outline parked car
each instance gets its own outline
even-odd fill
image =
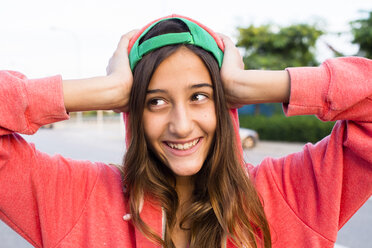
[[[47,124],[43,126],[41,126],[41,128],[52,129],[54,125],[52,124]]]
[[[259,136],[257,132],[251,129],[244,128],[240,128],[239,131],[239,133],[243,149],[250,149],[256,146],[256,145],[259,140]]]

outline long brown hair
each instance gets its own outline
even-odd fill
[[[177,44],[160,48],[148,54],[139,62],[134,70],[134,80],[130,97],[130,140],[123,167],[124,177],[124,183],[128,190],[125,194],[128,200],[133,224],[150,239],[167,248],[175,247],[171,239],[171,235],[176,223],[176,212],[179,205],[177,193],[175,189],[176,179],[172,172],[153,151],[146,141],[142,119],[145,106],[146,93],[151,77],[160,63],[184,45],[202,59],[209,71],[213,84],[214,100],[217,122],[214,140],[211,146],[210,151],[201,169],[194,177],[195,184],[192,196],[192,202],[180,223],[180,228],[191,231],[190,247],[221,247],[223,237],[227,235],[234,244],[239,247],[271,247],[271,240],[269,228],[261,202],[252,182],[244,165],[242,155],[238,153],[236,147],[235,132],[224,95],[218,65],[213,56],[203,49],[190,45]],[[149,195],[162,206],[166,214],[166,226],[164,240],[156,234],[140,217],[140,206],[144,195]],[[189,28],[180,20],[166,20],[156,25],[140,42],[163,33],[187,32]]]

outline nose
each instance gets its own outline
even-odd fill
[[[191,111],[189,110],[187,106],[181,104],[173,107],[172,112],[171,110],[169,125],[169,130],[171,134],[178,138],[185,138],[189,136],[192,132],[193,128],[193,124]]]

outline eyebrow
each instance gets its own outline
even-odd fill
[[[160,93],[166,93],[167,91],[166,90],[158,89],[154,89],[152,90],[147,90],[146,92],[147,94]]]
[[[196,88],[209,87],[213,89],[213,86],[210,84],[204,83],[200,83],[202,84],[196,84],[191,86],[190,88],[193,88],[191,89]]]
[[[199,84],[195,84],[190,86],[189,88],[193,89],[196,88],[209,87],[213,89],[213,86],[211,84],[205,83],[201,83]],[[148,89],[146,93],[148,94],[159,93],[166,93],[169,91],[162,89],[150,89],[150,90]]]

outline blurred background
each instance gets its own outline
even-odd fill
[[[282,69],[293,66],[316,66],[328,58],[357,55],[372,58],[372,2],[365,0],[314,0],[310,1],[270,0],[228,0],[182,1],[160,0],[156,1],[144,0],[133,1],[117,0],[1,0],[0,5],[0,69],[20,71],[31,78],[42,77],[59,74],[65,79],[88,77],[105,75],[107,63],[116,47],[121,35],[133,29],[140,28],[154,19],[174,13],[187,16],[197,20],[216,31],[229,35],[239,48],[244,58],[246,68],[257,69]],[[117,134],[123,132],[120,116],[109,111],[105,111],[71,114],[72,120],[55,126],[51,129],[40,130],[34,137],[26,137],[31,141],[36,143],[40,149],[50,153],[57,152],[69,157],[120,163],[123,152],[123,136]],[[290,152],[298,151],[305,142],[315,142],[329,134],[334,123],[324,123],[311,116],[284,117],[280,104],[248,105],[239,110],[241,126],[247,129],[242,132],[242,140],[250,135],[254,139],[253,147],[246,155],[246,159],[256,165],[265,156],[281,156]],[[336,247],[372,247],[372,204],[371,199],[341,231]],[[0,224],[0,247],[30,247],[4,226]],[[101,139],[110,144],[105,152],[100,152],[102,147],[91,147],[95,139]],[[103,123],[114,126],[111,131],[102,128]],[[50,144],[50,135],[54,135],[55,144]],[[115,157],[108,151],[114,151]]]
[[[369,13],[372,9],[372,2],[364,0],[329,0],[297,1],[283,0],[279,1],[271,0],[232,0],[228,1],[216,0],[196,1],[198,0],[181,1],[161,0],[157,1],[143,0],[136,1],[108,0],[104,1],[96,0],[2,0],[0,10],[0,67],[4,69],[17,69],[32,77],[61,74],[66,78],[84,77],[105,74],[105,67],[121,35],[133,29],[141,27],[156,18],[174,13],[189,16],[217,31],[231,36],[241,47],[247,57],[247,66],[273,69],[291,66],[316,64],[327,58],[340,55],[371,54],[366,51],[360,51],[360,44],[364,44],[364,49],[371,49],[371,43],[365,44],[368,39],[368,32],[353,32],[353,27],[362,29],[371,28]],[[356,23],[353,26],[350,22],[369,18],[369,24]],[[358,39],[354,34],[358,33]]]
[[[315,66],[330,57],[357,55],[372,58],[372,1],[360,0],[349,1],[345,0],[282,1],[268,0],[253,1],[249,0],[178,1],[164,0],[154,1],[146,0],[134,1],[112,0],[103,1],[95,0],[11,0],[2,0],[0,10],[0,69],[17,70],[32,78],[60,74],[66,79],[104,75],[107,63],[117,45],[121,35],[133,29],[141,27],[154,19],[174,13],[192,17],[216,31],[229,35],[241,50],[247,68],[256,69],[282,69],[293,66]],[[239,110],[241,118],[241,126],[256,130],[262,140],[280,140],[304,142],[315,142],[329,133],[334,123],[320,123],[313,117],[294,117],[284,120],[280,104],[262,104],[246,106]],[[85,112],[84,117],[91,118],[95,116],[100,120],[106,116],[115,115],[111,112]],[[79,113],[77,118],[81,119],[83,114]],[[311,128],[312,132],[302,132]]]

